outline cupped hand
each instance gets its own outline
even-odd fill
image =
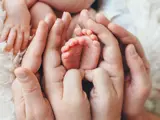
[[[62,17],[62,19],[57,19],[51,30],[49,34],[47,45],[44,56],[43,68],[44,72],[44,87],[45,91],[53,109],[55,116],[56,120],[90,120],[91,118],[89,101],[88,101],[87,97],[82,88],[82,80],[84,76],[83,72],[79,70],[74,69],[66,71],[64,67],[61,63],[62,63],[61,58],[61,48],[64,44],[66,42],[66,38],[67,30],[71,20],[71,18],[70,14],[65,12]]]
[[[148,97],[150,92],[152,83],[151,84],[150,73],[150,67],[141,44],[137,38],[126,30],[118,25],[114,24],[110,22],[101,14],[97,14],[96,19],[97,22],[106,26],[124,45],[126,45],[125,53],[126,59],[127,64],[130,70],[130,71],[129,75],[126,76],[125,85],[124,105],[124,113],[126,116],[130,116],[127,118],[131,118],[142,115],[144,111],[144,104]]]
[[[103,45],[102,50],[102,60],[100,60],[99,68],[91,71],[87,71],[86,73],[86,77],[89,81],[93,82],[94,87],[93,88],[90,95],[91,96],[90,103],[91,103],[92,117],[93,120],[104,120],[109,119],[120,120],[121,116],[122,107],[123,99],[123,95],[124,75],[123,70],[122,59],[118,42],[117,40],[111,32],[102,24],[97,23],[94,19],[90,17],[87,10],[83,10],[80,16],[79,25],[83,28],[89,29],[95,33],[98,37],[100,41]]]

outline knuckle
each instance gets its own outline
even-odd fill
[[[22,40],[23,39],[22,34],[19,34],[18,36],[18,40]]]
[[[24,88],[22,89],[25,95],[26,94],[30,94],[36,92],[34,91],[39,91],[40,89],[41,88],[37,85],[31,85],[31,87],[29,88]]]

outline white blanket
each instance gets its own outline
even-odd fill
[[[101,0],[104,2],[103,3],[100,10],[104,12],[107,17],[113,22],[119,24],[138,37],[144,48],[146,54],[151,65],[151,77],[153,85],[153,87],[151,95],[146,104],[146,107],[153,112],[160,114],[160,0]]]
[[[6,53],[8,52],[4,52],[4,49],[6,45],[6,42],[2,42],[1,44],[0,42],[0,120],[16,120],[15,110],[14,108],[13,97],[11,88],[13,80],[15,79],[14,70],[14,69],[20,65],[20,62],[22,58],[22,54],[24,53],[20,53],[16,56],[14,56],[12,52]],[[0,1],[0,32],[1,34],[4,25],[4,21],[6,17],[6,13],[7,12],[3,11],[2,4],[1,0]]]

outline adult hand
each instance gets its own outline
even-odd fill
[[[63,15],[62,19],[57,19],[50,32],[49,35],[48,41],[44,56],[43,69],[44,67],[44,85],[45,91],[50,102],[52,106],[55,116],[56,120],[90,120],[91,118],[89,101],[88,101],[87,97],[82,88],[82,80],[84,76],[79,70],[72,70],[66,71],[63,65],[61,65],[62,61],[61,60],[61,53],[60,51],[62,46],[64,45],[67,31],[69,25],[71,20],[71,18],[70,14],[65,12]]]
[[[16,69],[15,71],[16,79],[13,83],[12,87],[13,91],[14,100],[16,112],[17,120],[53,120],[54,118],[52,110],[50,105],[46,98],[43,96],[39,82],[36,76],[35,75],[38,71],[40,67],[41,63],[42,55],[44,50],[47,37],[48,29],[48,24],[52,23],[52,16],[47,16],[46,19],[46,23],[45,21],[41,21],[36,32],[36,34],[29,46],[26,52],[22,61],[22,65],[21,67]]]
[[[131,117],[132,119],[133,117],[134,116],[138,116],[144,112],[144,104],[146,100],[147,99],[151,89],[150,70],[149,64],[144,53],[144,51],[140,43],[136,37],[127,31],[123,28],[115,24],[109,22],[102,14],[98,14],[96,17],[96,21],[101,24],[105,25],[121,42],[127,46],[125,52],[127,63],[129,67],[130,71],[130,74],[131,75],[127,76],[127,80],[125,80],[125,89],[124,106],[124,110],[123,110],[126,115]]]
[[[104,120],[109,119],[120,120],[123,100],[123,89],[124,77],[123,72],[122,59],[118,42],[117,40],[112,34],[104,25],[97,23],[92,19],[89,17],[88,12],[87,10],[83,10],[81,13],[79,23],[82,28],[84,28],[92,30],[98,37],[101,43],[104,45],[102,49],[102,58],[104,58],[100,62],[99,68],[95,70],[85,73],[89,75],[85,76],[92,82],[93,82],[94,87],[91,92],[91,101],[90,99],[93,120]]]

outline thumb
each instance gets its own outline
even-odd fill
[[[131,82],[132,85],[136,85],[138,87],[142,89],[146,89],[147,87],[147,89],[151,87],[151,82],[149,76],[145,67],[145,65],[142,59],[136,51],[135,47],[133,47],[135,46],[131,44],[127,46],[126,51],[126,57],[127,63],[129,67],[130,68],[132,81]]]
[[[33,73],[34,72],[32,72],[27,69],[20,67],[15,70],[16,80],[20,83],[22,91],[22,96],[24,97],[25,105],[27,105],[28,108],[36,112],[37,110],[35,109],[39,108],[39,110],[43,110],[45,106],[45,100],[44,100],[40,85],[37,78],[36,77]],[[16,95],[15,93],[14,97],[17,97],[19,98],[17,94],[17,96]],[[16,98],[15,100],[17,100]]]

